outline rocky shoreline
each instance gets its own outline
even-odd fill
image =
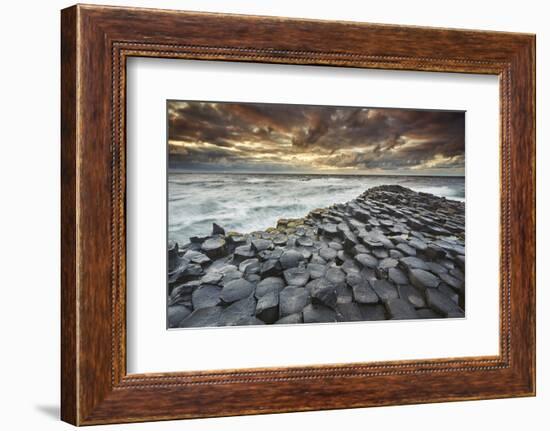
[[[464,280],[465,253],[464,238],[465,215],[464,203],[410,190],[401,186],[391,185],[370,188],[350,202],[312,211],[303,219],[280,219],[276,227],[246,234],[228,232],[214,223],[211,235],[193,238],[184,247],[170,241],[168,245],[168,326],[172,328],[359,321],[394,319],[464,318],[465,291]]]

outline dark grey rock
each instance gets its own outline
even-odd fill
[[[319,251],[319,253],[320,257],[327,261],[330,261],[335,259],[337,255],[337,251],[329,247],[322,247]]]
[[[194,311],[188,316],[179,323],[179,327],[183,328],[192,327],[211,327],[220,326],[220,319],[222,314],[223,308],[220,306],[216,306],[214,307],[202,308]]]
[[[353,272],[359,272],[360,270],[359,266],[355,263],[353,259],[347,259],[341,264],[341,269],[348,275]]]
[[[408,279],[404,272],[402,271],[398,268],[390,268],[388,271],[388,279],[394,283],[398,285],[403,284],[408,284]]]
[[[337,286],[337,303],[348,303],[353,302],[353,295],[352,288],[347,285],[348,284],[343,283],[338,285]]]
[[[239,279],[243,277],[243,274],[238,270],[234,269],[226,271],[223,275],[222,284],[224,286],[230,282]]]
[[[372,256],[368,254],[357,254],[355,257],[355,261],[356,261],[360,268],[370,268],[374,269],[376,268],[378,264],[378,260]]]
[[[260,273],[262,277],[272,277],[280,275],[282,271],[281,266],[279,260],[273,259],[269,259],[263,262],[262,263],[260,269]]]
[[[179,327],[180,322],[187,317],[191,313],[190,309],[183,305],[176,305],[172,306],[169,306],[167,310],[167,319],[169,328],[175,328]]]
[[[256,284],[261,280],[261,276],[258,274],[246,274],[242,277],[246,280],[254,284]]]
[[[336,317],[338,321],[343,322],[360,321],[364,320],[363,315],[361,309],[357,304],[353,303],[338,303],[336,307],[337,316]]]
[[[360,273],[352,272],[353,273],[349,273],[346,277],[346,282],[349,286],[353,287],[362,283],[365,279]]]
[[[256,239],[251,241],[251,248],[257,253],[261,252],[265,250],[272,249],[273,245],[272,241],[265,239]]]
[[[255,294],[258,299],[268,293],[273,292],[279,294],[281,290],[286,286],[284,280],[278,277],[267,277],[258,283],[255,290]]]
[[[445,317],[451,317],[455,318],[460,317],[464,317],[464,311],[451,299],[436,289],[431,288],[426,290],[425,294],[426,296],[426,300],[430,308],[437,312]]]
[[[307,266],[307,270],[309,271],[311,279],[315,279],[320,278],[324,276],[326,272],[326,266],[322,264],[310,263]]]
[[[298,250],[294,249],[288,249],[283,252],[279,260],[283,269],[287,269],[297,267],[304,259],[303,255]]]
[[[374,305],[360,304],[359,306],[362,315],[362,319],[366,321],[371,321],[386,320],[385,309],[384,305]]]
[[[326,270],[325,278],[337,286],[345,283],[346,279],[346,274],[339,268],[335,267],[331,267]]]
[[[213,223],[212,230],[212,235],[220,235],[225,236],[225,231],[222,227],[215,223]]]
[[[236,248],[233,254],[233,261],[238,264],[243,261],[254,257],[256,253],[252,249],[250,245],[243,245],[236,247]]]
[[[292,324],[303,323],[302,313],[300,312],[288,315],[276,321],[275,324]]]
[[[419,289],[424,290],[427,288],[434,288],[438,286],[441,281],[438,277],[429,272],[422,269],[411,269],[409,272],[409,279],[412,285]]]
[[[460,298],[459,296],[448,284],[444,283],[440,283],[438,287],[437,286],[437,290],[444,294],[457,304],[459,304]]]
[[[201,250],[211,259],[215,259],[227,255],[227,248],[225,239],[218,237],[214,237],[206,240],[202,243]]]
[[[365,304],[375,304],[379,301],[379,297],[373,289],[368,281],[364,280],[357,284],[352,287],[354,300],[358,303]]]
[[[419,319],[431,319],[439,318],[443,317],[441,316],[434,311],[428,308],[420,308],[422,309],[417,309],[417,315]]]
[[[246,324],[251,325],[251,317],[255,316],[256,308],[256,301],[252,294],[250,295],[231,304],[231,305],[224,309],[220,317],[220,326],[234,326]]]
[[[196,310],[202,308],[212,307],[221,304],[220,294],[222,289],[220,287],[212,285],[204,285],[197,289],[193,292],[192,297],[193,309]]]
[[[426,256],[433,260],[444,257],[446,253],[444,249],[437,245],[433,243],[428,243],[427,246],[426,250],[423,251],[426,255]]]
[[[442,281],[452,287],[455,291],[459,292],[463,292],[464,290],[464,281],[454,277],[448,273],[444,273],[439,275]]]
[[[287,285],[291,286],[302,287],[306,285],[308,281],[310,276],[308,271],[304,268],[300,267],[294,267],[296,268],[291,268],[284,271],[283,275]]]
[[[417,269],[421,269],[426,271],[429,269],[425,261],[422,260],[417,257],[411,256],[407,257],[406,257],[399,259],[399,265],[402,269],[406,270]]]
[[[372,255],[379,259],[384,259],[388,258],[389,255],[387,250],[383,248],[378,247],[376,248],[375,248],[371,251]]]
[[[416,249],[404,243],[401,243],[397,245],[396,248],[397,249],[402,252],[406,255],[411,256],[415,256],[416,254]]]
[[[225,284],[221,292],[220,297],[224,303],[232,303],[247,297],[251,295],[254,290],[255,285],[246,280],[241,278],[242,279],[237,279]]]
[[[429,271],[435,274],[440,276],[448,272],[447,268],[435,262],[426,262]]]
[[[388,300],[398,298],[398,293],[396,287],[386,280],[374,280],[371,284],[373,289],[381,300],[384,302]]]
[[[279,297],[279,314],[280,318],[287,316],[291,314],[300,313],[307,304],[310,303],[311,299],[307,290],[303,288],[295,287],[286,287],[280,292]]]
[[[304,323],[321,323],[338,322],[337,313],[332,309],[322,305],[318,304],[308,304],[303,310],[303,319]]]
[[[201,283],[204,284],[211,284],[215,285],[220,283],[222,280],[223,276],[224,275],[218,272],[207,272],[201,279]]]
[[[282,234],[277,234],[273,239],[273,241],[274,245],[279,246],[283,246],[287,244],[288,238],[286,235]]]
[[[325,278],[321,278],[316,280],[317,281],[316,285],[311,288],[311,294],[312,302],[316,304],[321,304],[331,308],[335,308],[338,299],[337,294],[337,288],[335,284]]]
[[[408,244],[412,247],[419,251],[425,251],[427,248],[427,243],[418,238],[416,238],[414,237],[409,239]]]
[[[276,291],[272,291],[264,295],[259,298],[256,305],[256,317],[263,321],[267,323],[274,323],[279,317],[279,293]]]
[[[174,241],[168,241],[168,268],[169,272],[172,272],[178,265],[180,261],[179,250],[178,243]]]
[[[308,247],[312,247],[313,245],[313,241],[311,238],[305,237],[301,237],[297,239],[297,243],[299,246]]]
[[[426,304],[424,296],[419,290],[410,285],[399,285],[397,286],[399,297],[402,299],[407,301],[412,304],[416,308],[421,308],[426,307]]]
[[[389,299],[389,300],[385,302],[386,309],[391,319],[396,320],[408,319],[412,319],[419,318],[417,314],[414,307],[407,301],[403,299],[399,298]]]
[[[240,263],[239,267],[239,271],[245,274],[255,274],[259,272],[260,272],[260,263],[258,259],[254,258],[250,259],[248,259]]]

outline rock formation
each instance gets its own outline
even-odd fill
[[[285,324],[399,319],[452,318],[464,317],[465,290],[464,281],[465,252],[464,239],[464,203],[450,200],[425,193],[417,193],[399,185],[372,187],[350,202],[312,211],[302,219],[280,219],[276,227],[245,234],[226,231],[216,223],[210,236],[191,238],[191,243],[181,246],[171,241],[168,245],[168,326],[174,328],[239,325]]]

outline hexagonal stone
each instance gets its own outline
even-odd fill
[[[279,314],[280,318],[287,316],[291,314],[300,313],[306,305],[310,303],[311,299],[307,290],[303,288],[291,287],[287,287],[281,291],[279,295]]]
[[[245,260],[239,264],[239,271],[240,271],[245,274],[254,274],[259,272],[260,270],[260,264],[259,260],[255,258]]]
[[[258,299],[266,294],[272,292],[276,292],[278,295],[285,286],[284,280],[278,277],[267,277],[259,282],[256,287],[255,291],[255,295]]]
[[[426,306],[426,303],[423,294],[415,288],[409,285],[398,285],[397,287],[400,298],[405,300],[412,304],[416,308],[422,308]]]
[[[410,256],[399,259],[399,266],[406,270],[415,269],[429,270],[428,269],[427,263],[422,260],[416,257]]]
[[[324,276],[326,272],[326,266],[322,264],[310,263],[307,266],[307,270],[309,271],[311,279],[315,279],[320,278]]]
[[[359,306],[362,315],[362,319],[366,321],[371,321],[386,320],[385,309],[384,305],[374,305],[360,304]]]
[[[282,270],[281,267],[279,260],[275,259],[269,259],[261,263],[260,270],[260,275],[263,277],[271,277],[276,276],[280,274]]]
[[[423,319],[431,319],[440,318],[443,317],[439,315],[439,314],[432,310],[428,308],[426,308],[416,309],[418,318]]]
[[[335,259],[337,255],[337,251],[329,247],[322,247],[319,251],[319,253],[320,257],[327,261],[330,261]]]
[[[427,288],[435,288],[439,285],[441,281],[438,277],[427,271],[420,269],[411,269],[409,272],[409,279],[412,285],[419,289],[423,290]]]
[[[387,269],[394,268],[398,265],[398,261],[396,259],[392,258],[386,258],[379,262],[379,264],[378,267],[382,269]]]
[[[447,273],[442,273],[444,274],[439,274],[439,276],[443,282],[452,287],[455,291],[459,292],[463,292],[464,290],[464,281],[454,277],[451,275]]]
[[[396,248],[397,249],[402,252],[406,255],[411,256],[415,256],[416,254],[416,249],[415,249],[407,244],[403,243],[401,243],[397,245]]]
[[[447,268],[435,262],[425,262],[428,267],[429,271],[437,275],[439,275],[444,274],[448,272]]]
[[[363,316],[360,308],[357,304],[353,303],[338,303],[336,307],[337,315],[336,317],[339,322],[363,321]]]
[[[337,322],[337,316],[336,312],[332,309],[322,305],[318,304],[308,304],[303,310],[302,314],[304,323],[322,323]]]
[[[255,253],[250,246],[250,245],[237,246],[233,253],[233,258],[234,262],[239,263],[247,259],[255,257]]]
[[[281,264],[283,269],[287,269],[297,267],[304,259],[303,255],[298,250],[294,249],[288,249],[283,252],[279,260]]]
[[[247,297],[251,295],[254,290],[255,286],[250,282],[242,278],[231,281],[223,286],[220,296],[224,303],[232,303]]]
[[[337,302],[337,289],[336,285],[325,278],[316,279],[317,283],[311,288],[311,294],[312,302],[317,304],[321,304],[331,308],[334,308]]]
[[[251,241],[251,247],[256,253],[273,248],[273,244],[272,241],[265,239],[255,239]]]
[[[276,321],[275,324],[292,324],[303,323],[302,313],[301,312],[299,313],[295,313],[284,317]]]
[[[376,268],[378,264],[378,260],[372,256],[368,254],[358,254],[355,256],[355,260],[361,268],[370,268],[374,269]]]
[[[404,272],[397,268],[390,268],[388,271],[388,279],[394,283],[398,285],[403,284],[408,284],[408,279]]]
[[[304,268],[299,267],[296,267],[285,270],[283,274],[287,285],[292,286],[302,287],[306,285],[308,281],[310,276],[308,271]]]
[[[272,291],[262,296],[257,302],[255,315],[261,320],[267,323],[274,323],[279,317],[279,293],[276,291]]]
[[[353,286],[352,288],[354,300],[358,303],[367,304],[375,304],[379,301],[379,297],[370,285],[369,281],[363,280],[362,282]]]
[[[414,319],[418,317],[414,307],[407,301],[400,298],[389,299],[389,300],[385,302],[386,309],[391,319],[395,320],[410,319]]]
[[[246,324],[251,325],[251,317],[255,316],[256,308],[256,300],[253,295],[247,297],[233,303],[224,309],[220,317],[220,325],[225,326],[234,326]]]
[[[398,298],[398,293],[396,287],[390,283],[386,280],[374,280],[371,284],[373,289],[381,300],[384,302],[388,300]]]
[[[346,279],[346,275],[340,268],[332,267],[331,267],[326,270],[325,278],[334,284],[337,285],[345,283]]]
[[[436,289],[431,288],[426,290],[425,294],[426,296],[426,300],[430,308],[437,312],[445,317],[464,317],[464,311],[454,302],[448,297]]]
[[[167,319],[169,328],[178,328],[180,322],[190,314],[191,314],[191,310],[183,305],[175,305],[173,306],[169,306],[167,310]]]
[[[223,308],[219,306],[203,308],[194,311],[188,316],[179,323],[179,327],[183,328],[190,327],[213,327],[221,325],[219,321],[222,314]]]
[[[427,249],[427,245],[425,242],[418,238],[412,237],[414,238],[410,238],[408,242],[409,245],[417,250],[421,251],[425,251]]]
[[[204,241],[201,246],[201,249],[209,258],[214,259],[221,257],[227,254],[227,250],[226,243],[225,239],[217,237],[213,238],[210,238]]]
[[[218,272],[213,271],[205,274],[201,279],[201,284],[212,284],[216,285],[216,284],[220,283],[224,275]]]
[[[197,289],[193,292],[192,297],[193,309],[196,310],[202,308],[212,307],[220,304],[221,300],[220,301],[221,288],[217,286],[213,285],[204,285]]]
[[[308,247],[312,247],[313,245],[313,241],[311,238],[305,237],[299,237],[296,242],[299,246]]]

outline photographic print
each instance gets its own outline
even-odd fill
[[[461,111],[171,100],[167,102],[168,175],[167,182],[167,328],[185,328],[282,324],[307,324],[383,320],[463,318],[465,314],[465,112]]]

